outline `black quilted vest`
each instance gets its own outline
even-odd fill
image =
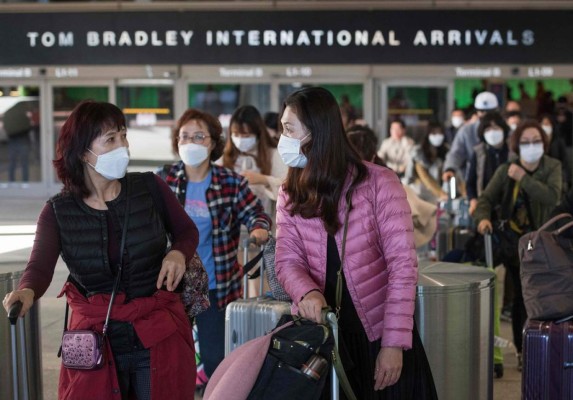
[[[121,230],[124,224],[126,185],[128,181],[130,195],[128,228],[123,259],[123,270],[120,289],[130,299],[152,295],[156,290],[156,282],[167,247],[166,233],[160,213],[155,207],[145,175],[140,173],[129,173],[121,181],[121,191],[117,198],[107,203],[108,209],[118,228],[116,234],[117,240],[121,240]],[[111,268],[108,256],[108,231],[106,211],[93,209],[84,203],[81,199],[71,195],[56,195],[51,200],[59,228],[62,249],[61,255],[69,270],[72,280],[87,297],[99,293],[112,293],[116,268]]]

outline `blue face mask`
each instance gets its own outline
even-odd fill
[[[300,152],[301,143],[308,135],[301,139],[297,139],[288,137],[282,134],[277,145],[277,150],[281,158],[286,165],[293,168],[304,168],[307,163],[307,159],[305,155]]]

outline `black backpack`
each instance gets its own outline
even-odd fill
[[[332,357],[335,341],[330,328],[326,325],[320,324],[292,315],[283,315],[278,323],[277,327],[293,321],[292,325],[281,330],[272,336],[271,344],[264,362],[256,381],[247,399],[252,400],[268,399],[279,400],[308,400],[320,398],[328,378],[332,363]]]

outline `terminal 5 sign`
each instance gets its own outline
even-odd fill
[[[417,11],[317,11],[181,12],[50,13],[38,14],[0,14],[0,30],[4,39],[0,43],[0,65],[179,64],[291,64],[295,63],[334,64],[380,64],[531,63],[572,63],[573,59],[570,44],[573,39],[573,11]]]

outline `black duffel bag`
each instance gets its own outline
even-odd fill
[[[335,341],[331,331],[327,325],[320,324],[292,315],[284,315],[276,326],[278,327],[292,321],[293,324],[277,332],[272,336],[271,344],[257,379],[248,397],[249,400],[271,399],[276,400],[308,400],[319,399],[327,381],[332,364],[332,357]]]

